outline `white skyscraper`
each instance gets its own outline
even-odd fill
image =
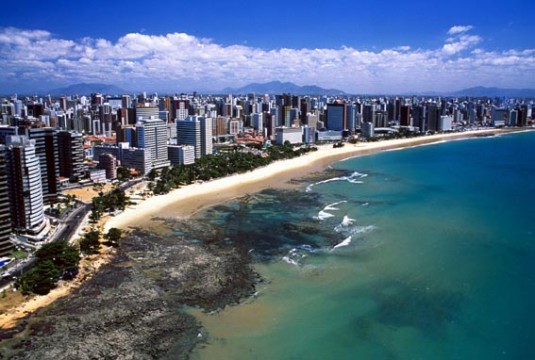
[[[34,235],[40,233],[46,225],[43,204],[43,191],[41,179],[41,171],[39,158],[36,154],[35,140],[30,140],[24,136],[8,136],[6,139],[6,168],[8,176],[9,195],[11,206],[11,215],[13,227],[17,231]]]
[[[213,127],[212,118],[208,117],[199,117],[200,124],[201,128],[201,156],[210,155],[213,153],[213,140],[212,142]]]
[[[152,168],[159,168],[171,165],[168,159],[167,142],[167,127],[164,121],[157,119],[151,119],[149,120],[140,120],[136,125],[136,130],[137,146],[140,148],[144,148],[150,150],[152,162]]]

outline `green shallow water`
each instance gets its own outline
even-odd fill
[[[336,180],[316,184],[309,190],[263,192],[246,201],[234,202],[200,214],[199,220],[225,229],[227,241],[246,242],[255,255],[257,271],[269,282],[259,285],[257,297],[216,314],[195,313],[205,327],[207,344],[198,348],[192,359],[535,359],[535,332],[533,308],[535,297],[535,183],[530,179],[535,173],[535,132],[489,138],[460,141],[389,152],[338,162]],[[318,221],[321,210],[333,216]],[[346,239],[347,246],[332,248]]]

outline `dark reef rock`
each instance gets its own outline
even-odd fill
[[[195,318],[182,310],[184,305],[199,307],[207,311],[213,311],[238,302],[255,291],[255,284],[259,279],[252,269],[248,253],[236,248],[222,245],[191,244],[174,236],[161,236],[138,230],[122,241],[117,257],[76,291],[33,316],[29,322],[30,335],[16,340],[16,344],[0,352],[0,358],[7,357],[14,359],[156,359],[168,358],[177,359],[185,358],[199,341],[201,326]]]

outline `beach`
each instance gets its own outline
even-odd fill
[[[366,155],[382,151],[422,145],[473,137],[497,134],[509,131],[498,129],[483,130],[433,135],[420,137],[351,144],[347,143],[344,147],[334,149],[332,145],[318,145],[318,151],[312,152],[300,157],[275,162],[265,167],[246,173],[233,175],[223,178],[201,183],[197,183],[174,190],[163,196],[154,196],[129,207],[119,214],[109,219],[104,226],[105,231],[113,227],[125,229],[130,226],[141,226],[150,222],[153,217],[163,218],[168,217],[186,218],[205,208],[239,197],[269,188],[287,187],[290,180],[302,177],[308,174],[321,171],[334,162],[350,157]]]

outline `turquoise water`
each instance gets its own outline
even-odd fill
[[[313,180],[298,190],[266,191],[241,201],[214,208],[200,215],[199,221],[225,229],[225,240],[249,247],[257,263],[256,268],[268,281],[260,285],[257,298],[215,314],[196,314],[205,326],[207,344],[192,355],[195,359],[535,359],[535,193],[535,131],[496,137],[465,140],[388,152],[339,162],[325,178]]]

